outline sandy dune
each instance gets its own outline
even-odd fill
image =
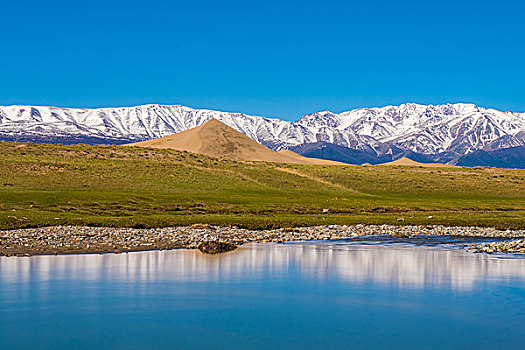
[[[278,153],[293,158],[305,163],[306,164],[316,164],[337,165],[351,165],[346,163],[329,160],[314,158],[306,157],[294,152],[290,150],[281,150],[276,153]]]
[[[261,161],[287,163],[308,164],[319,164],[346,165],[344,163],[305,157],[291,151],[286,151],[276,152],[265,147],[236,130],[215,119],[211,119],[200,126],[178,133],[164,137],[131,144],[131,146],[135,146],[157,148],[167,148],[192,152],[209,156],[223,158],[248,161]]]
[[[425,163],[417,162],[405,157],[404,157],[397,160],[391,162],[380,164],[377,165],[402,166],[411,166],[430,167],[458,167],[456,166],[447,164],[433,163]]]

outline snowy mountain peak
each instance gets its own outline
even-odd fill
[[[413,103],[406,103],[398,106],[353,109],[339,114],[328,111],[322,111],[306,115],[296,122],[289,122],[276,119],[203,109],[195,109],[180,105],[147,104],[133,107],[101,108],[94,109],[15,105],[11,106],[0,106],[0,139],[12,140],[73,143],[78,142],[101,143],[120,143],[140,141],[165,136],[194,127],[214,118],[240,131],[251,138],[275,150],[292,147],[306,143],[327,142],[379,155],[390,153],[394,148],[427,155],[450,154],[452,158],[480,150],[492,150],[525,145],[525,114],[481,108],[473,104],[460,103],[439,105],[424,105]]]

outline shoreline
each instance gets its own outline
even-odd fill
[[[207,224],[196,224],[191,226],[147,229],[75,226],[54,226],[37,228],[0,231],[0,256],[18,256],[80,254],[119,253],[154,250],[166,250],[183,248],[199,249],[205,253],[219,253],[235,249],[238,246],[248,243],[288,242],[295,241],[328,240],[376,235],[388,235],[393,237],[408,238],[423,236],[454,236],[488,238],[504,238],[510,241],[476,244],[469,244],[467,249],[474,252],[491,253],[525,253],[525,230],[501,230],[483,227],[449,227],[438,225],[424,226],[359,225],[345,226],[334,225],[264,230],[252,230],[233,227],[212,226]]]

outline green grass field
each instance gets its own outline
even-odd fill
[[[253,228],[264,228],[327,224],[433,224],[494,226],[500,228],[525,228],[525,171],[477,168],[444,168],[298,165],[222,160],[184,152],[120,146],[50,145],[0,142],[0,229],[55,225],[82,225],[156,227],[205,223]]]

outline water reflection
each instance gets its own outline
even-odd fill
[[[361,245],[329,242],[316,244],[274,244],[246,246],[230,253],[214,256],[204,255],[198,251],[188,250],[143,252],[118,255],[109,254],[105,255],[42,256],[27,258],[0,258],[0,283],[19,283],[39,281],[78,280],[138,282],[177,281],[189,282],[194,281],[225,281],[241,279],[280,278],[295,273],[305,278],[321,280],[336,279],[350,283],[365,283],[380,284],[401,288],[437,288],[469,291],[474,288],[477,282],[494,280],[501,281],[525,278],[525,259],[500,259],[484,255],[468,253],[463,251],[422,247],[391,245]]]

